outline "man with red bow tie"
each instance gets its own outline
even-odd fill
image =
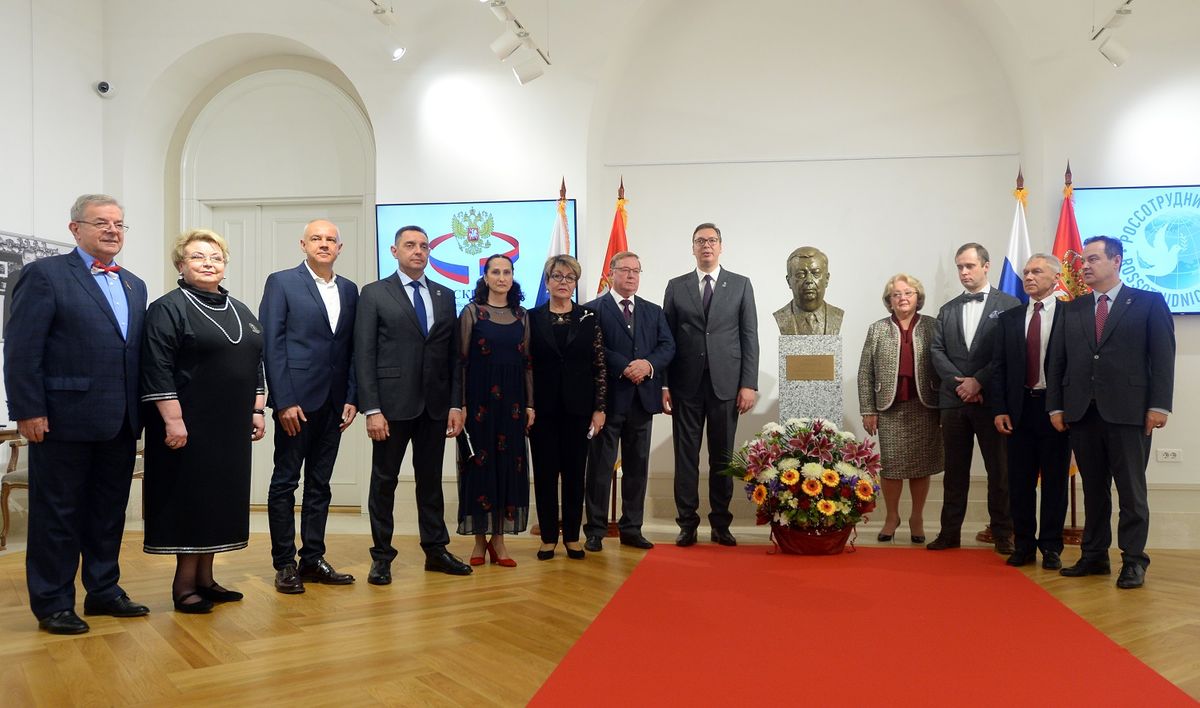
[[[132,602],[119,585],[118,559],[137,441],[141,431],[137,390],[139,359],[147,292],[143,281],[114,263],[127,231],[121,205],[109,195],[88,194],[76,199],[68,227],[79,246],[72,252],[32,262],[25,267],[12,292],[12,312],[4,344],[4,373],[10,416],[29,443],[29,524],[26,566],[31,608],[41,628],[56,634],[87,633],[89,625],[75,614],[75,577],[82,558],[82,582],[85,589],[84,614],[134,617],[148,614],[148,607]]]

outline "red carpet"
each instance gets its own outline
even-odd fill
[[[678,548],[663,544],[651,550],[530,702],[536,706],[798,705],[975,706],[1195,706],[1191,698],[1091,626],[989,550],[936,552],[867,548],[832,557],[768,556],[764,546]]]

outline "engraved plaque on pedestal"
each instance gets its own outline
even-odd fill
[[[842,343],[840,335],[784,335],[779,338],[780,421],[792,418],[823,418],[832,422],[840,428],[842,424],[843,401],[842,384]]]

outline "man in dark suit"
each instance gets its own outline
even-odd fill
[[[993,341],[1000,313],[1021,304],[1016,298],[991,287],[987,279],[990,262],[987,250],[979,243],[966,243],[958,249],[955,260],[958,277],[965,291],[942,306],[937,317],[937,326],[931,348],[931,358],[941,381],[939,394],[945,466],[941,528],[937,537],[926,546],[930,551],[960,547],[961,527],[966,513],[974,439],[978,440],[988,478],[988,510],[996,551],[1007,556],[1014,552],[1007,486],[1006,458],[1003,442],[995,427],[991,408],[984,403],[984,393],[993,371]]]
[[[359,296],[355,283],[334,273],[334,264],[343,246],[337,226],[326,220],[315,220],[306,225],[300,245],[306,259],[298,267],[270,274],[266,282],[258,317],[264,329],[264,359],[269,392],[268,405],[275,411],[274,468],[268,495],[268,509],[276,590],[290,594],[304,592],[304,581],[341,585],[353,583],[353,576],[335,571],[325,559],[324,535],[331,496],[330,482],[343,432],[357,415],[355,375],[352,358],[355,310]],[[298,567],[295,537],[295,495],[303,466],[306,470],[301,515],[301,546]]]
[[[1010,509],[1013,526],[1015,550],[1006,561],[1011,566],[1023,566],[1036,560],[1036,551],[1041,549],[1043,569],[1060,569],[1064,525],[1067,511],[1070,449],[1067,434],[1054,430],[1046,410],[1046,356],[1050,342],[1060,324],[1063,309],[1054,296],[1056,277],[1061,271],[1060,261],[1052,255],[1034,254],[1023,267],[1023,288],[1029,304],[1002,312],[996,332],[993,369],[987,396],[994,415],[994,425],[999,433],[1007,437],[1007,465]],[[1041,525],[1039,534],[1037,492],[1040,471],[1041,481]]]
[[[1083,280],[1094,292],[1063,304],[1064,312],[1061,332],[1052,341],[1047,370],[1047,405],[1054,428],[1067,431],[1083,478],[1085,525],[1079,562],[1060,571],[1064,577],[1111,573],[1108,552],[1111,542],[1111,486],[1115,480],[1119,501],[1118,544],[1122,552],[1122,567],[1116,586],[1127,589],[1141,587],[1150,558],[1145,551],[1149,522],[1146,474],[1153,430],[1164,427],[1172,407],[1175,349],[1173,322],[1163,295],[1123,285],[1119,278],[1124,249],[1119,239],[1099,235],[1084,242]]]
[[[397,273],[363,287],[356,314],[354,352],[360,406],[366,417],[367,434],[373,442],[368,508],[373,540],[368,583],[382,585],[391,583],[390,564],[397,552],[391,544],[394,527],[394,494],[404,453],[412,442],[420,541],[426,556],[425,569],[456,575],[469,575],[472,569],[445,549],[450,539],[444,520],[442,465],[446,438],[458,436],[464,423],[464,411],[449,404],[462,399],[461,382],[454,375],[459,339],[453,290],[427,280],[424,273],[429,257],[429,239],[420,226],[404,226],[397,233],[391,251],[398,263]]]
[[[609,486],[619,447],[622,461],[622,515],[619,521],[620,544],[646,549],[654,547],[642,534],[644,500],[647,488],[651,433],[653,416],[661,411],[663,375],[675,352],[675,344],[660,306],[636,296],[640,281],[641,268],[638,256],[629,250],[614,254],[609,264],[611,291],[587,304],[599,314],[605,348],[609,398],[606,424],[592,440],[586,475],[586,498],[585,549],[600,552],[607,529]]]
[[[697,268],[668,282],[662,306],[676,345],[676,356],[670,365],[663,392],[663,408],[673,419],[673,439],[675,459],[675,500],[680,531],[675,544],[682,547],[695,544],[699,522],[699,452],[703,434],[707,426],[709,459],[709,489],[711,541],[727,546],[737,545],[728,528],[733,518],[729,508],[732,492],[732,479],[720,473],[727,468],[734,448],[738,416],[749,412],[757,401],[758,357],[757,317],[752,285],[748,278],[720,268],[719,259],[723,245],[720,229],[710,222],[695,227],[691,245]]]
[[[141,429],[138,408],[138,369],[147,293],[144,282],[112,261],[122,248],[126,229],[121,205],[109,195],[88,194],[76,199],[68,227],[79,246],[73,252],[28,263],[14,288],[12,314],[4,344],[5,377],[10,419],[17,421],[19,431],[29,442],[29,522],[26,570],[31,607],[41,628],[56,634],[87,633],[89,625],[74,613],[76,572],[82,559],[85,615],[142,616],[150,610],[132,601],[118,583],[120,574],[118,560],[137,442]]]

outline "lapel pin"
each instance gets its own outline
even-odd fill
[[[1127,305],[1131,304],[1132,300],[1131,298],[1127,298],[1125,302],[1126,306]]]

